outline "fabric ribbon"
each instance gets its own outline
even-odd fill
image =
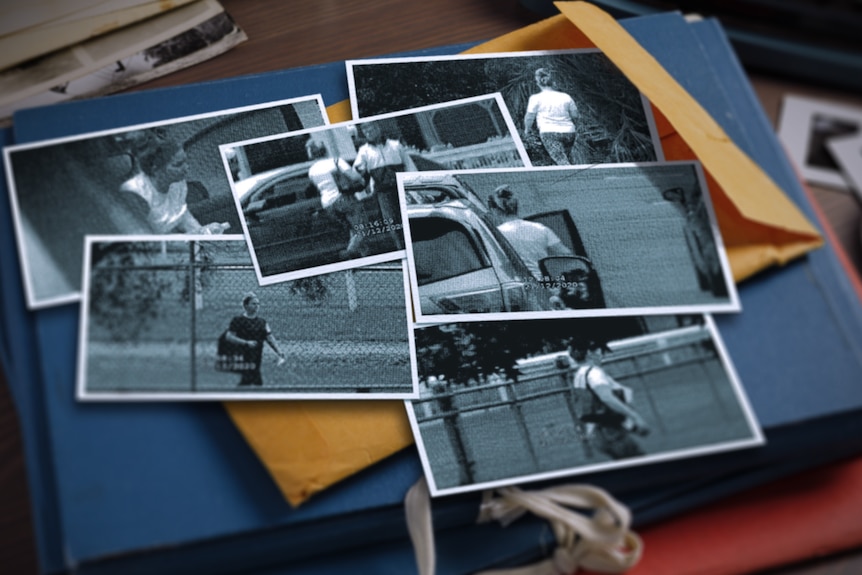
[[[573,575],[581,568],[607,573],[622,573],[636,564],[640,558],[643,547],[640,537],[630,530],[631,514],[627,508],[602,489],[587,485],[571,484],[535,491],[525,491],[513,486],[484,492],[478,522],[498,521],[505,527],[528,512],[548,520],[557,541],[557,547],[549,557],[531,565],[518,568],[484,571],[477,575]],[[434,575],[436,567],[432,518],[428,486],[424,477],[412,486],[405,497],[405,506],[408,528],[414,548],[419,575]]]

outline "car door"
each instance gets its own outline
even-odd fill
[[[303,172],[283,176],[272,180],[253,193],[244,211],[247,219],[249,235],[262,272],[267,275],[339,261],[349,238],[349,228],[323,210],[317,189]]]
[[[525,217],[524,219],[542,224],[549,228],[560,238],[561,242],[571,250],[574,255],[588,257],[579,233],[571,215],[567,210],[557,210],[559,211],[542,212]]]
[[[419,291],[422,314],[467,313],[486,313],[503,311],[504,305],[500,283],[491,261],[470,229],[455,220],[442,217],[420,217],[411,219],[412,252]]]

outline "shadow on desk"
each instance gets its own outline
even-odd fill
[[[33,526],[19,423],[5,375],[0,370],[0,466],[0,528],[0,569],[3,573],[27,575],[38,573]]]

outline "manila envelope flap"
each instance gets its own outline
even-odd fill
[[[755,162],[742,152],[703,108],[609,15],[586,2],[557,2],[561,14],[477,46],[468,52],[475,53],[597,47],[603,51],[648,98],[657,111],[657,122],[667,160],[699,159],[704,167],[717,218],[735,280],[740,281],[769,266],[782,264],[823,244],[816,229]],[[234,402],[225,404],[233,420],[262,461],[289,502],[296,506],[317,492],[414,443],[403,402],[388,401],[299,401],[295,402]],[[350,121],[350,102],[342,101],[327,108],[331,123]]]

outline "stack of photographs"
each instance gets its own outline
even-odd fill
[[[740,304],[700,163],[664,161],[650,104],[599,50],[561,51],[347,61],[353,120],[330,125],[320,95],[4,148],[27,302],[34,309],[80,302],[77,399],[84,401],[311,399],[403,399],[433,496],[761,445],[764,438],[709,314],[740,312]]]
[[[862,202],[862,108],[802,96],[788,95],[783,99],[778,125],[778,134],[791,159],[795,161],[802,176],[808,182],[838,190],[851,191]]]

